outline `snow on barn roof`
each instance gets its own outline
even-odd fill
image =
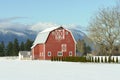
[[[49,28],[48,28],[44,30],[41,32],[39,33],[50,32],[60,27],[51,27]]]
[[[52,27],[48,28],[38,33],[38,34],[34,42],[32,47],[30,48],[32,48],[38,44],[43,43],[45,43],[47,39],[50,32],[56,29],[61,28],[59,27]]]

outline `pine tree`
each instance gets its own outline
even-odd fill
[[[3,40],[1,43],[3,50],[3,54],[5,57],[5,46]]]
[[[5,46],[3,40],[0,44],[0,56],[5,56]]]
[[[90,50],[92,50],[90,46],[86,46],[86,52],[88,53],[92,51]]]
[[[25,50],[25,46],[24,42],[21,42],[20,46],[20,50],[23,51]]]
[[[13,50],[13,56],[17,56],[19,51],[19,44],[17,39],[14,39]]]
[[[30,40],[28,38],[25,44],[25,50],[30,51],[31,49],[32,43],[34,43]]]
[[[7,51],[6,55],[9,56],[13,56],[13,43],[11,42],[9,42],[7,46]]]

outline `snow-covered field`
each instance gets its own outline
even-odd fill
[[[0,58],[0,80],[119,80],[120,78],[120,64],[114,64],[94,63],[81,63],[63,62],[53,62],[49,61],[31,60],[22,60],[22,61],[17,59],[11,60],[13,59],[6,59]]]

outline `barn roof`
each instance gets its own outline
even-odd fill
[[[30,48],[32,48],[38,44],[43,43],[45,43],[47,39],[50,32],[56,29],[61,28],[59,27],[50,27],[52,28],[48,28],[38,33],[38,34],[34,42],[32,47]]]
[[[29,51],[19,51],[20,56],[21,55],[25,55],[24,56],[28,55],[29,52],[31,56],[31,52]]]
[[[59,28],[64,28],[62,27],[52,27],[48,28],[38,33],[38,34],[34,42],[32,47],[31,48],[35,47],[37,44],[41,44],[45,43],[51,31],[52,31]],[[76,43],[75,39],[74,40]],[[71,32],[71,31],[70,30],[70,32]],[[73,38],[73,35],[72,36]]]

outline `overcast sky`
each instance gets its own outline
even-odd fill
[[[98,8],[107,7],[107,6],[111,6],[115,5],[117,0],[0,0],[0,22],[8,21],[13,20],[15,22],[23,23],[28,24],[32,24],[40,22],[51,22],[57,24],[63,25],[64,24],[73,24],[80,25],[84,27],[86,27],[87,26],[89,21],[91,17],[92,16],[94,15],[97,10],[98,12]]]

